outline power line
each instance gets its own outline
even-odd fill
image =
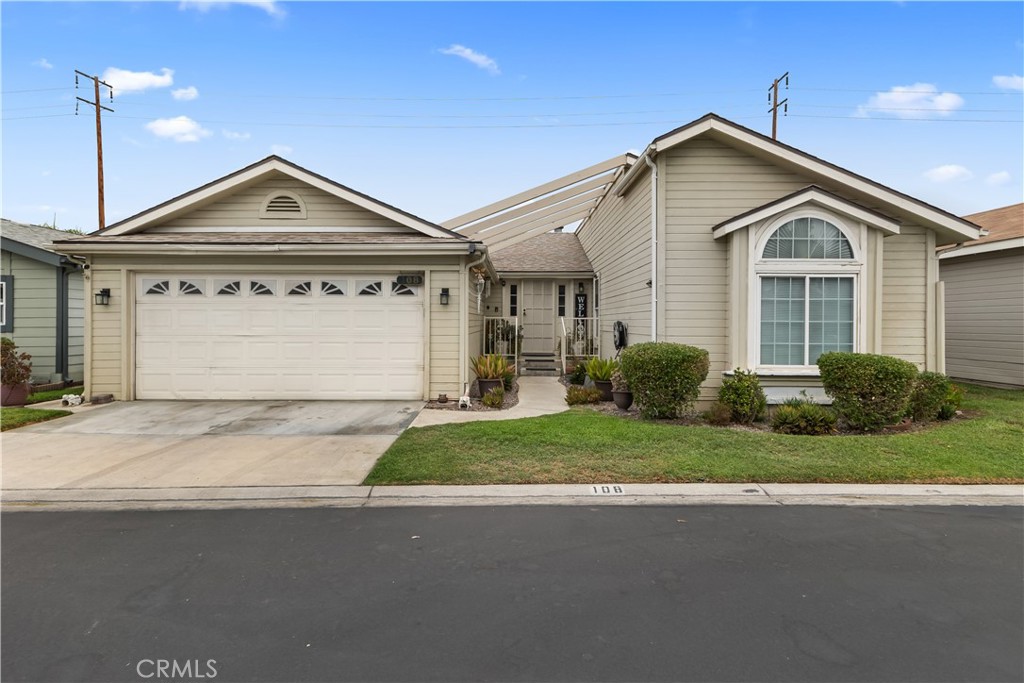
[[[830,88],[800,86],[793,89],[798,91],[841,92],[876,93],[887,93],[894,92],[900,94],[927,94],[936,95],[942,92],[953,92],[960,95],[978,95],[982,96],[997,95],[1021,95],[1021,92],[1007,91],[964,91],[951,89],[941,90],[937,89],[931,90],[910,90],[901,88],[897,91],[892,88],[858,89]]]
[[[7,117],[0,119],[3,121],[12,121],[36,119],[67,117],[75,116],[75,113],[66,113],[62,114],[36,115],[29,116],[11,117]]]
[[[863,106],[864,110],[875,111],[915,111],[934,112],[939,111],[934,108],[923,107],[919,108],[891,107],[877,107],[862,105],[847,106],[848,105],[826,105],[800,104],[801,108],[820,109],[853,109],[859,106]],[[1021,109],[956,109],[949,112],[996,113],[1020,113]]]
[[[43,88],[33,89],[11,90],[2,91],[2,95],[15,94],[28,93],[41,92],[68,91],[72,89],[71,87],[60,87],[56,88]]]
[[[909,118],[894,118],[890,117],[882,118],[876,118],[865,116],[848,116],[826,115],[798,114],[793,114],[792,117],[807,118],[836,119],[843,119],[865,121],[886,121],[901,122],[916,121],[950,123],[1024,123],[1024,119],[1007,120],[999,119],[965,119],[943,118],[925,118],[921,117]]]

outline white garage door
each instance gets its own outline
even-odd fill
[[[136,396],[141,399],[421,399],[423,384],[423,287],[400,284],[396,274],[239,276],[183,275],[141,275],[136,278]]]

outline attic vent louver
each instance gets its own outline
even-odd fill
[[[278,191],[269,194],[260,211],[261,218],[294,219],[306,218],[306,211],[305,206],[301,199],[294,193]]]

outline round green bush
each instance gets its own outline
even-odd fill
[[[772,417],[771,426],[773,431],[784,434],[817,436],[830,434],[835,431],[837,417],[833,411],[825,407],[809,401],[804,401],[797,399],[790,399],[776,409]]]
[[[875,431],[899,421],[907,412],[918,372],[916,367],[908,361],[882,355],[839,352],[829,352],[820,356],[817,362],[825,391],[833,400],[833,406],[852,428],[868,431]]]
[[[707,351],[698,347],[666,342],[645,342],[628,347],[622,352],[620,368],[623,376],[629,385],[642,416],[646,419],[673,418],[692,408],[698,397],[701,383],[706,379],[709,368],[709,356]]]
[[[911,397],[909,411],[915,422],[928,422],[937,418],[949,394],[952,384],[946,375],[933,372],[922,372],[917,377]]]
[[[718,401],[730,408],[732,420],[745,424],[750,424],[763,415],[767,404],[766,397],[760,385],[756,372],[742,370],[737,368],[732,375],[725,378],[719,392]]]

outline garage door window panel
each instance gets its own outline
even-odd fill
[[[197,295],[201,296],[205,294],[205,280],[185,280],[183,279],[178,281],[178,292],[182,295]]]
[[[143,280],[143,289],[146,296],[153,296],[170,295],[170,280]]]
[[[382,281],[378,280],[371,281],[358,281],[356,287],[359,296],[380,296],[383,294]]]
[[[217,296],[241,296],[241,282],[238,280],[214,280],[214,287]]]

